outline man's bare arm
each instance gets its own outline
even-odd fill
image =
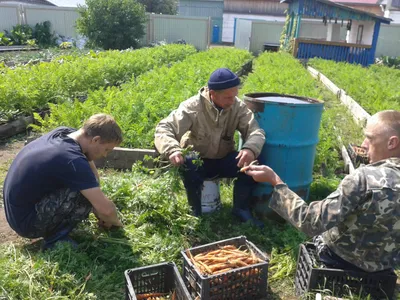
[[[91,203],[94,208],[97,217],[101,220],[112,225],[117,226],[123,226],[117,215],[116,207],[114,203],[106,197],[99,187],[95,187],[97,188],[93,188],[80,191],[83,195]]]

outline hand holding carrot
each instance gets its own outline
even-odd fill
[[[252,151],[249,149],[242,149],[237,156],[236,159],[239,159],[237,166],[240,168],[244,167],[250,164],[255,158],[253,151]]]
[[[274,186],[278,184],[283,184],[283,182],[280,178],[270,167],[263,165],[249,165],[249,166],[242,168],[242,170],[241,171],[246,173],[247,175],[252,176],[255,181],[260,182],[267,182]]]

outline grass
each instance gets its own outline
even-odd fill
[[[74,251],[67,245],[58,245],[55,250],[43,253],[38,250],[38,244],[26,245],[22,248],[9,244],[0,246],[0,268],[5,271],[0,274],[0,284],[3,288],[0,295],[12,299],[79,299],[122,299],[124,294],[124,285],[123,272],[127,269],[167,261],[174,261],[180,267],[182,263],[179,251],[185,248],[235,236],[244,235],[266,253],[273,253],[271,267],[281,248],[294,253],[297,246],[305,237],[289,225],[278,225],[268,222],[264,232],[248,224],[240,224],[230,216],[232,193],[232,186],[222,184],[221,191],[223,207],[219,212],[199,218],[194,218],[188,214],[188,207],[182,185],[176,182],[173,174],[167,173],[153,177],[136,171],[123,173],[109,172],[106,177],[102,176],[104,190],[117,204],[122,214],[125,225],[124,229],[107,232],[97,229],[93,216],[74,233],[74,238],[80,242],[79,251]],[[284,281],[271,282],[271,292],[278,295]],[[287,280],[285,292],[293,294],[291,280]],[[271,274],[277,273],[280,268],[276,268]]]

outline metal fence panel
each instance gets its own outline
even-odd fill
[[[38,23],[46,21],[50,21],[52,26],[52,30],[59,34],[64,36],[75,37],[77,36],[76,28],[75,27],[79,14],[75,8],[45,7],[38,7],[25,7],[26,15],[26,20],[27,24],[33,26]]]
[[[218,17],[222,18],[224,9],[224,1],[197,1],[189,0],[191,1],[180,0],[178,7],[178,14],[185,16],[201,16]]]
[[[390,24],[392,25],[381,24],[381,25],[375,57],[379,57],[383,55],[386,56],[400,56],[400,24]]]
[[[0,31],[8,30],[9,31],[11,30],[13,26],[19,24],[19,17],[18,6],[14,5],[6,5],[2,4],[4,5],[0,5]]]
[[[235,37],[235,47],[238,48],[243,49],[250,50],[250,40],[252,32],[252,20],[237,19]]]
[[[263,47],[264,43],[270,43],[279,44],[280,37],[283,29],[283,23],[279,22],[255,21],[253,21],[251,41],[250,44],[250,51],[254,53],[258,52],[263,51]]]
[[[149,22],[147,29],[147,42],[160,41],[165,41],[168,43],[172,43],[183,39],[186,43],[194,45],[199,50],[205,50],[208,48],[210,40],[210,18],[204,17],[187,17],[181,16],[159,15],[150,15]]]

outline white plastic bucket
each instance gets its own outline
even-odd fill
[[[220,186],[218,178],[217,180],[208,180],[204,181],[202,191],[201,199],[202,213],[210,213],[220,209],[221,205],[220,196]]]

